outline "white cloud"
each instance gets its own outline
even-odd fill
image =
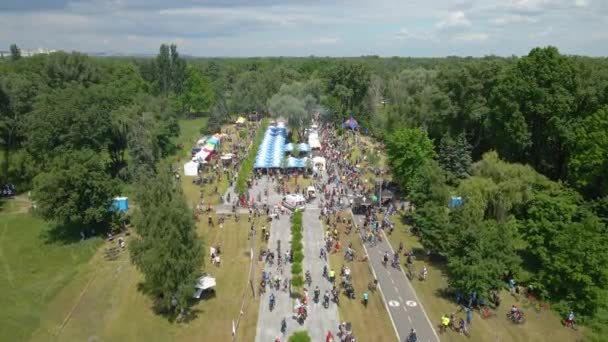
[[[156,53],[161,43],[177,42],[181,53],[208,56],[299,55],[357,56],[362,54],[432,56],[452,55],[525,54],[534,46],[551,44],[570,54],[608,55],[608,36],[605,27],[608,22],[608,0],[326,0],[171,0],[0,0],[0,49],[5,49],[13,42],[25,49],[40,47],[91,52],[104,51],[128,53]]]
[[[538,22],[538,18],[534,17],[526,16],[515,14],[505,14],[507,15],[502,15],[498,17],[491,20],[491,22],[495,24],[496,25],[504,25],[520,23],[534,23]]]
[[[531,33],[530,36],[530,37],[537,38],[541,38],[546,37],[552,34],[554,30],[553,26],[549,26],[542,30],[537,32],[536,31]]]
[[[440,21],[436,24],[436,28],[441,29],[462,28],[471,27],[471,22],[467,18],[463,11],[456,11],[454,12],[449,12],[445,17],[445,18]]]
[[[339,40],[338,38],[334,37],[319,37],[321,38],[313,39],[311,42],[311,44],[316,45],[331,45],[336,44]]]
[[[470,42],[483,42],[487,41],[490,36],[489,34],[485,33],[464,33],[462,34],[458,34],[454,36],[453,40],[457,41]]]
[[[434,33],[429,31],[421,31],[419,30],[413,31],[403,28],[396,34],[395,33],[394,39],[399,40],[417,40],[424,41],[428,40],[432,41],[437,39]]]

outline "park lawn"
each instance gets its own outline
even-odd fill
[[[440,336],[442,341],[549,341],[554,342],[579,341],[583,339],[585,329],[579,328],[578,332],[566,328],[561,325],[559,317],[551,311],[539,310],[531,305],[526,299],[518,300],[505,291],[501,295],[502,302],[500,307],[491,318],[483,319],[476,311],[473,315],[470,329],[471,337],[467,338],[454,332],[448,332]],[[452,300],[438,295],[447,285],[447,279],[442,265],[438,263],[430,263],[423,254],[417,252],[415,264],[416,273],[420,271],[425,263],[428,270],[428,277],[426,281],[422,282],[418,280],[413,281],[414,288],[428,315],[431,322],[439,324],[440,317],[444,314],[449,314],[457,311],[457,307]],[[400,220],[398,216],[394,216],[395,230],[388,238],[393,248],[398,250],[399,242],[403,242],[407,250],[413,248],[421,252],[422,246],[417,238],[408,232],[409,228]],[[521,308],[526,316],[526,322],[522,325],[514,325],[505,318],[505,314],[513,304]],[[464,313],[459,313],[457,317],[464,317]]]
[[[101,238],[92,238],[82,242],[72,243],[60,241],[52,242],[47,239],[47,233],[52,228],[48,223],[29,214],[18,198],[5,201],[0,216],[0,256],[2,272],[0,283],[0,327],[0,341],[26,341],[45,318],[44,312],[57,293],[79,273],[101,243]]]
[[[353,330],[355,336],[358,341],[393,341],[397,339],[396,335],[385,306],[379,289],[373,293],[368,290],[368,285],[372,282],[374,278],[369,265],[367,261],[360,261],[365,254],[365,251],[357,234],[354,228],[348,236],[344,232],[344,225],[339,224],[340,240],[342,250],[334,254],[330,254],[330,265],[336,272],[336,283],[339,284],[340,280],[339,273],[343,264],[351,269],[351,275],[355,291],[356,298],[352,300],[341,294],[339,310],[340,321],[352,322]],[[351,241],[355,252],[355,258],[353,262],[347,262],[344,258],[344,250]],[[362,304],[362,294],[367,291],[369,294],[369,298],[367,308]],[[346,215],[347,219],[351,217],[349,211],[344,211],[341,215]],[[325,228],[325,221],[322,222]]]
[[[108,262],[103,257],[105,249],[116,245],[107,241],[87,266],[56,298],[49,311],[45,314],[46,320],[32,340],[38,341],[59,340],[72,341],[91,340],[144,340],[148,341],[193,340],[226,341],[231,339],[231,321],[238,318],[243,297],[245,296],[243,315],[238,329],[239,341],[249,341],[255,338],[259,300],[251,296],[248,278],[250,242],[247,237],[249,224],[245,215],[238,223],[231,219],[226,221],[222,230],[217,227],[207,227],[206,218],[197,223],[198,234],[205,240],[205,255],[208,256],[208,247],[221,242],[223,253],[221,267],[214,267],[206,257],[204,270],[216,278],[218,284],[215,294],[196,303],[193,307],[195,318],[186,323],[177,324],[153,312],[151,299],[138,290],[142,277],[139,271],[130,263],[127,250],[121,251],[117,260]],[[61,324],[72,312],[64,327],[60,330]],[[261,267],[257,265],[253,272],[261,272]]]
[[[226,221],[223,229],[207,227],[207,216],[203,215],[197,225],[197,232],[204,242],[205,263],[203,270],[214,276],[218,285],[215,293],[193,305],[194,319],[180,325],[152,312],[152,300],[137,289],[143,279],[140,272],[131,264],[126,250],[120,252],[116,260],[108,261],[104,259],[106,249],[116,246],[115,242],[105,242],[92,259],[54,299],[45,314],[43,323],[33,336],[32,340],[39,341],[59,340],[63,341],[98,340],[134,340],[157,341],[178,340],[231,341],[232,320],[237,320],[243,302],[243,312],[237,331],[237,341],[254,341],[256,331],[259,300],[251,295],[248,276],[251,243],[248,239],[249,224],[245,215],[238,223],[231,219]],[[181,120],[182,135],[175,143],[184,143],[184,150],[180,152],[182,159],[189,156],[190,146],[200,135],[199,130],[207,119]],[[199,201],[200,188],[182,177],[182,184],[187,201],[193,205]],[[212,266],[208,258],[208,248],[218,243],[222,244],[222,267]],[[257,275],[261,273],[262,265],[256,263],[253,271]],[[127,237],[127,247],[131,238]],[[256,251],[261,247],[255,245]]]

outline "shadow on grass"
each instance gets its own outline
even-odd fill
[[[137,285],[137,290],[142,293],[151,298],[153,302],[151,309],[155,314],[163,317],[171,323],[188,323],[197,318],[202,311],[199,309],[192,307],[199,301],[209,300],[216,297],[215,290],[212,289],[202,292],[200,299],[189,298],[188,303],[188,308],[182,313],[162,308],[160,298],[152,298],[154,296],[144,282],[139,282]]]
[[[55,224],[48,230],[42,232],[41,235],[45,242],[45,244],[55,244],[66,245],[76,243],[83,240],[80,235],[80,231],[76,226],[70,225]]]
[[[41,232],[41,238],[44,240],[45,244],[52,244],[67,245],[77,243],[83,240],[81,233],[84,234],[85,240],[99,237],[104,238],[105,236],[106,230],[102,224],[94,227],[88,226],[84,228],[82,226],[74,224],[58,224],[51,224],[51,226],[48,230]]]

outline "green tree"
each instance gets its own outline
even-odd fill
[[[413,185],[412,181],[416,179],[417,171],[424,166],[431,162],[435,155],[433,143],[422,129],[418,128],[405,128],[397,131],[388,137],[386,145],[388,160],[398,182],[410,190]]]
[[[209,83],[200,72],[192,67],[188,67],[186,71],[186,78],[182,95],[178,98],[182,111],[190,114],[195,113],[195,114],[208,113],[211,109],[214,103],[214,97],[215,95]]]
[[[101,71],[97,65],[85,54],[74,52],[69,54],[64,52],[57,52],[47,55],[42,55],[38,58],[42,59],[43,67],[41,71],[41,75],[45,80],[48,86],[53,89],[61,88],[65,88],[69,86],[80,85],[87,87],[100,83],[101,79]],[[36,62],[36,59],[31,60]]]
[[[551,192],[537,192],[524,212],[523,237],[529,246],[526,250],[526,256],[532,260],[529,266],[533,272],[536,288],[542,297],[565,301],[575,311],[592,316],[604,302],[608,281],[608,271],[605,266],[608,262],[608,254],[604,248],[608,243],[605,225],[592,213],[578,204],[579,196],[573,192],[559,188]]]
[[[11,153],[17,149],[25,139],[26,126],[25,125],[27,116],[33,109],[35,99],[38,94],[43,91],[44,87],[39,77],[34,74],[23,74],[11,73],[0,79],[0,95],[4,100],[4,104],[0,106],[0,140],[4,154],[4,167],[3,174],[6,178],[11,163],[10,159]]]
[[[515,220],[510,220],[504,223],[488,220],[483,221],[479,224],[470,224],[465,221],[469,219],[465,216],[458,219],[458,227],[452,247],[449,252],[448,263],[449,283],[451,287],[467,293],[475,291],[482,296],[488,293],[490,289],[503,287],[502,276],[508,272],[516,271],[519,267],[520,259],[514,244],[517,229]]]
[[[155,84],[158,90],[162,95],[167,96],[171,89],[171,59],[169,46],[165,44],[162,44],[159,49],[159,53],[156,58],[154,66],[155,66],[155,70],[154,77]]]
[[[266,81],[262,73],[258,71],[248,71],[239,75],[233,88],[233,92],[230,99],[230,103],[229,107],[231,112],[242,113],[257,111],[264,112],[267,108],[267,102],[270,96],[271,92],[266,86]]]
[[[184,88],[184,84],[186,77],[186,70],[187,64],[185,60],[179,56],[179,54],[177,51],[177,47],[175,44],[171,44],[170,49],[171,60],[170,75],[170,79],[171,89],[175,94],[180,95],[183,93]]]
[[[460,134],[456,138],[452,138],[448,133],[440,141],[438,157],[438,161],[441,166],[448,174],[448,179],[453,182],[459,179],[465,178],[469,175],[472,161],[471,152],[472,149],[464,134]]]
[[[568,162],[569,179],[572,184],[589,196],[594,198],[608,195],[608,108],[602,108],[592,115],[584,119],[574,130],[571,144],[572,148]]]
[[[45,219],[52,220],[65,225],[88,225],[106,222],[110,215],[109,209],[114,196],[118,195],[119,191],[117,184],[105,171],[104,164],[98,154],[90,150],[71,150],[63,153],[55,158],[47,169],[43,171],[34,178],[34,185],[32,196],[36,202],[37,212]]]
[[[102,85],[87,88],[77,85],[73,85],[38,97],[33,110],[28,117],[25,134],[28,138],[25,145],[30,153],[39,161],[43,163],[55,155],[66,151],[86,148],[97,152],[104,151],[109,141],[112,120],[110,114],[113,109],[113,99]]]
[[[367,93],[370,80],[370,73],[366,65],[364,64],[341,61],[328,70],[326,77],[327,94],[335,99],[336,102],[328,102],[335,114],[335,119],[352,114],[361,109]],[[359,119],[365,121],[366,118],[360,116]],[[364,113],[355,113],[359,115]]]
[[[11,44],[10,46],[11,60],[14,61],[19,60],[21,57],[21,51],[19,47],[15,44]]]
[[[306,111],[304,101],[301,100],[291,95],[283,95],[275,94],[268,102],[268,107],[271,113],[278,117],[283,116],[287,117],[290,129],[296,133],[295,136],[294,142],[300,141],[302,138],[302,134],[305,127],[310,123],[311,119],[310,113]]]
[[[558,52],[554,47],[534,49],[509,69],[493,92],[492,107],[489,123],[490,129],[499,152],[508,159],[517,161],[530,162],[537,170],[553,179],[565,177],[567,152],[566,140],[572,129],[572,123],[575,119],[576,100],[575,96],[578,91],[578,84],[572,61]]]
[[[197,277],[200,273],[203,262],[203,248],[201,240],[197,235],[193,214],[187,204],[179,183],[174,180],[169,172],[162,172],[153,177],[142,178],[137,185],[137,192],[136,196],[139,207],[134,216],[134,225],[139,236],[133,243],[130,249],[131,260],[144,275],[144,287],[154,300],[155,306],[159,311],[171,314],[184,313],[192,296]]]

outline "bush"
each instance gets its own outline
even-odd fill
[[[294,262],[293,264],[292,262],[291,268],[292,274],[296,274],[301,275],[302,271],[302,264],[299,262]]]
[[[292,279],[292,286],[294,287],[301,288],[304,284],[304,280],[301,274],[297,274],[299,275],[294,275]]]
[[[302,263],[303,261],[304,256],[302,252],[300,251],[293,253],[293,262],[296,263]]]
[[[311,338],[306,331],[297,331],[299,332],[295,332],[292,336],[290,336],[288,341],[291,342],[311,342]]]
[[[303,236],[302,232],[297,230],[292,232],[292,240],[294,241],[298,241],[302,240]]]

